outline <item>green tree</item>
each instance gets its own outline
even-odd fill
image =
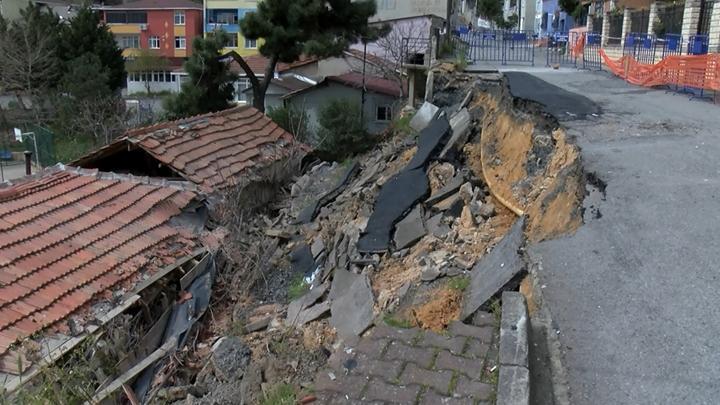
[[[243,35],[250,39],[263,39],[258,51],[268,59],[262,80],[257,77],[243,58],[235,53],[233,55],[251,82],[253,90],[253,106],[264,112],[264,101],[266,92],[278,62],[290,63],[298,60],[301,54],[322,57],[337,56],[350,45],[361,40],[370,41],[388,32],[387,28],[375,28],[368,26],[368,19],[376,13],[376,5],[374,0],[265,0],[259,3],[256,11],[247,13],[240,24]]]
[[[337,99],[329,102],[322,107],[319,113],[318,120],[320,127],[318,131],[318,144],[317,149],[323,158],[341,161],[348,157],[367,150],[372,144],[373,140],[367,132],[359,114],[360,108],[359,103],[344,99]]]
[[[476,11],[479,16],[489,21],[495,22],[502,18],[502,2],[499,0],[478,0],[477,7]]]
[[[574,13],[576,9],[580,6],[580,1],[578,0],[559,0],[558,4],[561,10],[569,14],[570,14]]]
[[[268,117],[276,123],[282,128],[294,135],[295,139],[301,142],[309,142],[309,118],[306,111],[292,106],[273,107],[271,106],[267,113]]]
[[[91,9],[87,4],[78,10],[76,16],[71,19],[69,24],[63,25],[60,31],[59,54],[66,63],[75,60],[85,54],[91,53],[98,57],[102,67],[107,74],[109,88],[114,92],[125,85],[125,63],[122,53],[108,27],[100,22],[99,12]]]
[[[229,65],[220,58],[221,52],[227,40],[227,34],[219,33],[206,38],[196,37],[193,42],[193,51],[191,56],[184,65],[185,71],[189,74],[189,79],[183,83],[180,93],[166,98],[165,107],[169,117],[177,118],[222,110],[230,107],[234,92],[234,84],[238,76],[229,70]]]
[[[149,73],[155,71],[163,71],[167,69],[168,65],[168,60],[158,55],[150,49],[141,49],[139,53],[126,63],[126,68],[128,73]],[[148,94],[151,93],[150,83],[151,75],[144,75],[144,83]]]

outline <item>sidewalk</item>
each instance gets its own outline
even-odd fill
[[[689,101],[686,96],[631,86],[605,73],[575,71],[562,74],[535,72],[536,76],[567,90],[584,95],[600,104],[603,115],[564,123],[581,147],[586,171],[597,175],[601,182],[596,182],[601,198],[586,200],[585,223],[574,235],[530,247],[530,255],[543,266],[539,272],[544,298],[552,313],[563,349],[573,404],[714,404],[720,393],[717,377],[720,373],[720,323],[716,322],[720,296],[717,267],[720,257],[720,218],[717,214],[720,196],[720,140],[717,136],[720,107],[703,101]]]

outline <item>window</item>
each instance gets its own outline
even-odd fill
[[[140,49],[140,39],[139,35],[117,35],[115,38],[118,45],[121,49]]]
[[[255,39],[251,39],[245,38],[245,48],[248,49],[256,49],[257,47],[257,40]]]
[[[249,79],[245,78],[239,78],[236,82],[235,101],[247,101],[248,96],[253,96],[244,91],[245,90],[251,87],[251,83]]]
[[[229,39],[225,46],[228,47],[233,48],[237,48],[238,46],[238,35],[234,33],[229,33],[231,34],[228,34]]]
[[[186,38],[183,36],[179,36],[175,37],[175,48],[178,49],[185,49],[186,47]]]
[[[392,120],[392,108],[389,106],[379,106],[377,107],[376,116],[376,120],[379,121],[388,121]]]
[[[147,12],[143,11],[107,11],[105,15],[106,22],[110,24],[123,24],[127,23],[132,24],[147,24]]]
[[[160,47],[160,38],[157,36],[150,36],[148,39],[148,47],[151,49],[159,49]]]
[[[174,25],[185,25],[185,12],[181,10],[175,10],[174,15]]]
[[[396,0],[379,0],[378,3],[378,9],[381,10],[395,10],[396,8]]]
[[[208,10],[208,23],[215,24],[238,24],[238,13],[237,9],[216,9],[214,10]]]

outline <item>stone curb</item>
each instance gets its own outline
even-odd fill
[[[529,319],[526,302],[524,296],[518,292],[507,291],[502,293],[502,311],[500,331],[500,347],[499,360],[500,366],[497,391],[497,405],[528,405],[530,394],[530,381],[528,365],[528,326]]]

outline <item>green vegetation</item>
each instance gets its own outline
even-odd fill
[[[248,12],[240,23],[241,30],[244,37],[250,39],[263,39],[262,43],[259,47],[259,53],[268,58],[268,64],[265,69],[266,75],[260,80],[243,59],[238,56],[238,62],[249,78],[253,88],[253,106],[263,112],[265,107],[265,95],[276,66],[278,62],[290,63],[298,60],[301,55],[324,57],[337,56],[351,45],[362,40],[371,41],[390,31],[387,27],[378,28],[368,26],[368,19],[376,13],[376,5],[374,0],[336,0],[329,2],[320,2],[316,0],[265,0],[258,3],[256,11]]]
[[[292,106],[283,106],[281,107],[270,107],[267,114],[274,122],[287,131],[293,134],[298,141],[306,143],[310,141],[309,130],[308,124],[309,120],[307,113],[304,111]]]
[[[383,320],[387,325],[392,327],[408,329],[413,327],[412,322],[406,319],[399,318],[391,314],[386,314],[383,316]]]
[[[448,283],[448,287],[452,289],[460,291],[464,291],[470,284],[470,278],[467,276],[458,276],[450,279]]]
[[[292,279],[290,284],[288,288],[288,299],[292,301],[302,296],[309,290],[309,286],[304,279],[303,275],[297,275]]]
[[[369,149],[374,144],[375,138],[368,134],[360,116],[360,104],[346,99],[337,99],[329,102],[322,107],[319,113],[318,122],[320,127],[318,133],[317,150],[323,159],[341,161]]]
[[[197,37],[193,40],[193,53],[184,65],[189,77],[182,85],[180,93],[165,99],[165,108],[169,118],[173,119],[223,110],[229,108],[234,94],[234,83],[238,76],[230,71],[228,63],[219,59],[228,35],[221,31],[207,38]]]
[[[288,384],[278,384],[273,387],[265,396],[265,397],[261,403],[261,405],[294,405],[296,401],[296,397],[294,387]]]

